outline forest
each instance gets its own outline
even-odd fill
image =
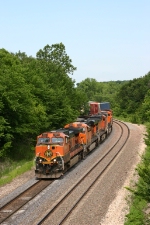
[[[87,104],[88,101],[95,101],[102,102],[106,101],[111,103],[111,107],[113,111],[113,117],[139,124],[146,124],[148,134],[145,141],[147,145],[146,155],[142,158],[142,163],[138,168],[140,178],[141,182],[133,192],[139,199],[143,201],[143,208],[149,200],[150,192],[149,186],[150,184],[150,168],[149,164],[150,158],[149,150],[150,142],[149,136],[150,132],[150,72],[138,78],[132,80],[101,82],[96,81],[94,78],[88,78],[77,84],[73,78],[73,74],[77,67],[72,64],[72,60],[67,54],[63,42],[58,44],[48,45],[36,52],[36,57],[29,56],[24,52],[19,51],[15,53],[10,52],[5,49],[0,49],[0,112],[0,162],[4,162],[7,160],[19,161],[23,159],[30,160],[34,157],[34,148],[36,140],[36,136],[45,131],[59,128],[68,123],[76,120],[82,108],[88,111]],[[133,219],[130,214],[127,216],[128,220],[127,225],[132,224],[136,225],[147,224],[148,218],[142,213],[142,209],[140,208],[141,217],[137,222],[131,223]]]

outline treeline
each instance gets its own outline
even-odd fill
[[[77,68],[73,66],[72,61],[66,52],[65,47],[61,42],[60,44],[47,45],[42,49],[37,52],[36,57],[28,56],[23,52],[11,53],[4,49],[0,49],[0,80],[1,78],[0,87],[0,159],[7,157],[18,159],[31,157],[33,153],[32,149],[34,148],[37,135],[44,131],[60,128],[65,124],[75,120],[80,113],[81,107],[88,111],[87,101],[96,101],[100,102],[109,101],[113,110],[114,117],[127,118],[132,122],[137,123],[144,123],[150,120],[150,113],[149,109],[150,101],[150,73],[149,73],[142,77],[129,81],[120,81],[98,82],[92,78],[88,78],[79,83],[76,84],[75,80],[71,77]]]
[[[44,131],[58,128],[74,120],[79,113],[80,106],[87,101],[86,96],[83,92],[75,87],[75,81],[69,76],[77,69],[72,65],[72,61],[67,54],[65,50],[65,46],[61,43],[60,44],[48,45],[38,51],[35,58],[28,56],[23,52],[12,53],[7,51],[4,49],[0,49],[0,126],[0,158],[11,157],[9,158],[20,159],[26,157],[30,157],[34,153],[31,150],[35,144],[36,136],[40,133]]]
[[[147,73],[147,74],[138,78],[132,80],[126,81],[116,81],[102,82],[98,82],[94,79],[90,79],[88,78],[78,84],[78,87],[86,93],[88,99],[101,102],[104,101],[110,101],[114,116],[122,118],[134,123],[145,123],[150,121],[150,72]]]
[[[147,74],[142,77],[135,79],[134,79],[123,85],[116,96],[118,108],[117,107],[116,114],[118,116],[120,115],[124,118],[128,118],[131,122],[136,123],[145,123],[150,121],[150,72],[147,73]]]

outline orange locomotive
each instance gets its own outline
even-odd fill
[[[112,114],[107,111],[99,112],[89,116],[79,122],[74,122],[66,125],[62,128],[54,131],[45,132],[37,137],[37,143],[35,149],[36,156],[35,161],[35,167],[36,165],[35,174],[36,178],[57,178],[64,174],[66,171],[82,159],[84,159],[87,154],[98,146],[107,136],[111,132],[112,128],[112,122],[110,125],[110,121],[112,121]]]

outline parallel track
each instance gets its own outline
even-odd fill
[[[51,180],[41,180],[39,181],[27,189],[12,200],[6,204],[2,207],[0,209],[0,224],[5,221],[27,203],[37,195],[44,189],[54,181]]]
[[[57,217],[54,215],[58,215],[62,213],[58,213],[60,212],[64,206],[65,204],[67,207],[66,212],[64,212],[58,223],[60,225],[64,223],[73,211],[82,200],[92,187],[104,173],[106,170],[115,159],[122,149],[126,143],[130,135],[130,131],[127,125],[124,123],[120,121],[114,120],[114,123],[117,123],[119,127],[120,125],[121,131],[121,132],[120,136],[116,142],[102,158],[80,179],[62,198],[53,208],[49,210],[49,211],[37,224],[37,225],[46,224],[50,224],[50,220],[52,222],[54,217]],[[89,177],[93,177],[92,172],[96,170],[99,171],[98,167],[99,167],[102,162],[107,158],[105,157],[110,157],[110,159],[105,166],[94,178],[91,182],[88,187],[84,188],[83,192],[82,193],[79,197],[76,197],[76,200],[70,206],[68,202],[67,204],[67,198],[68,200],[71,196],[72,195],[76,195],[74,194],[79,192],[78,191],[79,186],[83,185],[84,181]],[[113,150],[117,148],[117,151]],[[113,151],[114,151],[113,155],[111,155]]]
[[[118,144],[121,139],[123,135],[123,130],[122,126],[124,125],[126,128],[126,132],[127,132],[126,136],[121,145],[121,146],[111,159],[107,165],[105,167],[94,179],[88,187],[85,188],[83,192],[78,199],[74,202],[66,213],[63,218],[60,219],[59,224],[63,224],[76,207],[83,198],[88,192],[91,188],[101,176],[109,166],[119,153],[125,144],[129,137],[130,133],[129,129],[126,124],[116,120],[114,120],[114,123],[117,123],[121,128],[121,132],[120,136],[116,142],[102,158],[79,180],[68,192],[45,216],[37,223],[38,225],[42,224],[46,224],[45,223],[46,220],[51,218],[51,215],[55,213],[59,208],[59,207],[63,205],[67,198],[69,198],[77,189],[86,179],[100,164],[113,150],[117,144]],[[0,224],[4,222],[22,207],[41,192],[45,188],[53,182],[53,180],[40,180],[35,184],[30,187],[22,193],[8,203],[2,207],[0,209]]]

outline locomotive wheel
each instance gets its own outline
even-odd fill
[[[84,150],[81,154],[81,158],[84,159],[85,159],[86,155],[85,151]]]
[[[108,135],[111,133],[112,129],[111,125],[109,128],[108,126],[108,133],[107,131]]]
[[[101,137],[101,142],[103,142],[106,138],[106,134],[103,134]]]
[[[87,153],[85,146],[81,154],[81,159],[85,159],[85,158],[87,154]]]
[[[99,146],[99,142],[97,138],[96,143],[96,147],[98,147]]]

